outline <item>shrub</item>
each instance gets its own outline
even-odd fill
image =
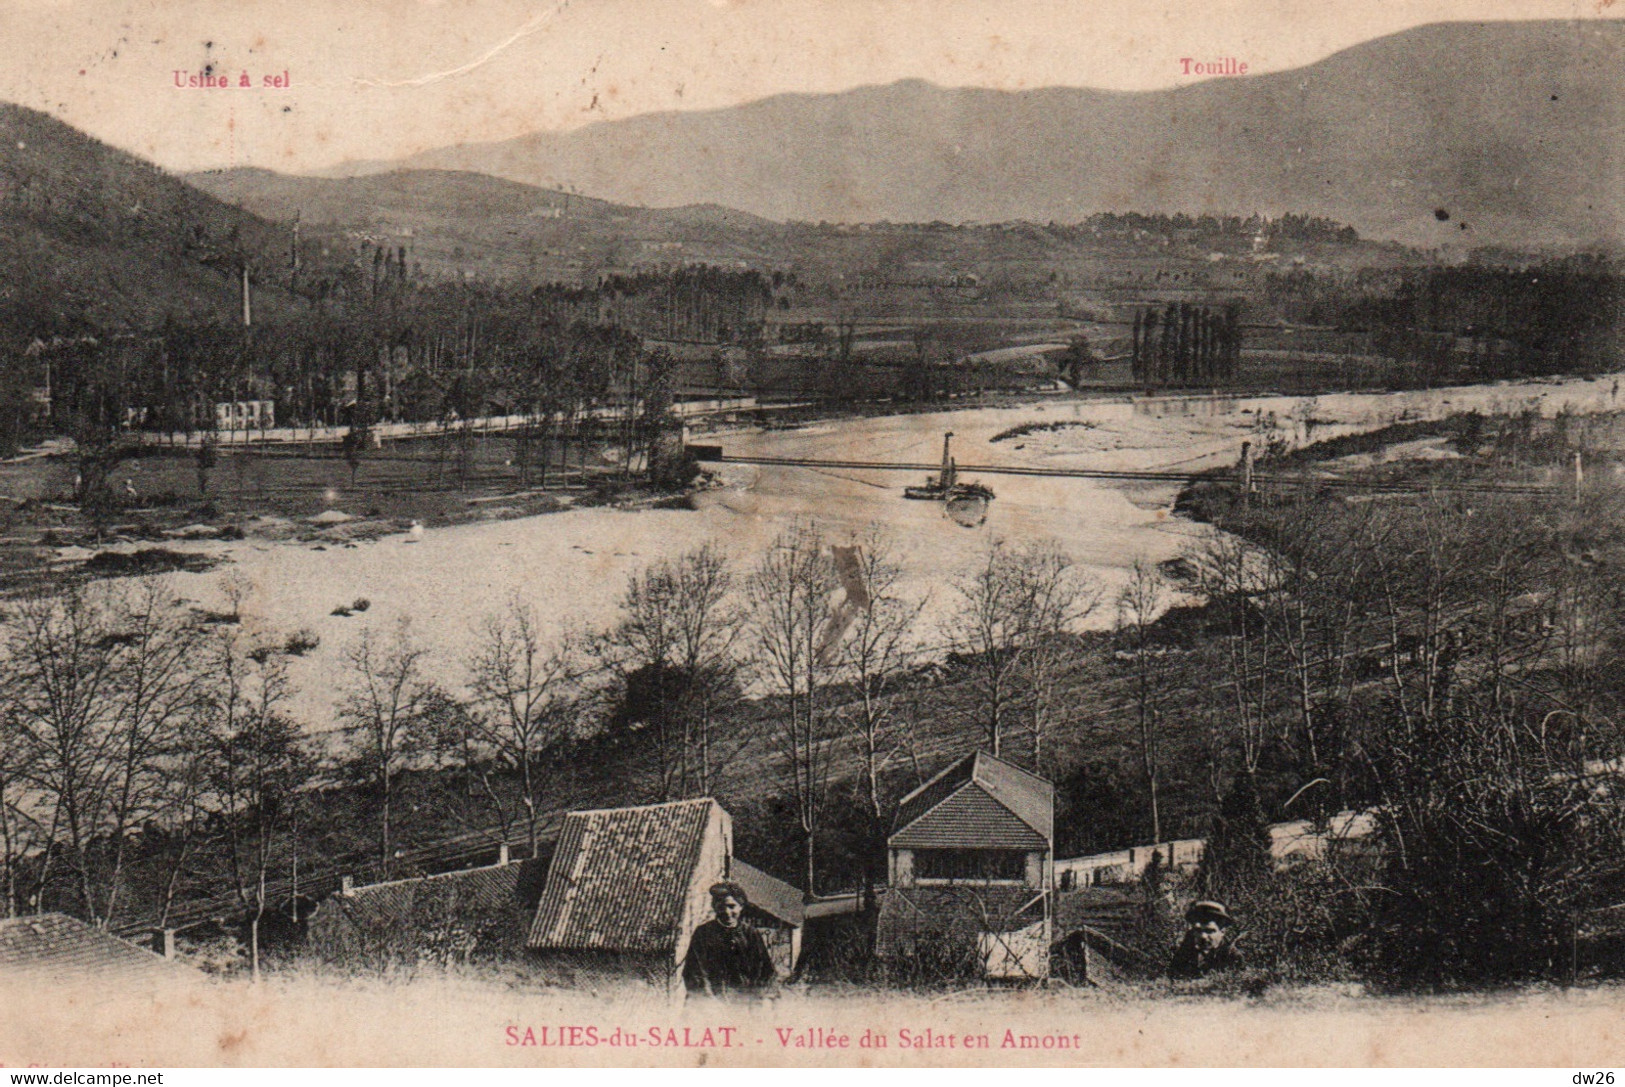
[[[283,651],[292,656],[302,656],[318,647],[320,643],[320,638],[306,627],[287,636]]]
[[[1566,979],[1573,969],[1574,947],[1585,911],[1617,901],[1625,823],[1618,800],[1573,773],[1575,740],[1546,714],[1458,705],[1426,722],[1396,721],[1366,742],[1372,765],[1386,793],[1397,799],[1380,810],[1378,826],[1383,858],[1376,880],[1383,893],[1372,895],[1368,961],[1373,974],[1396,985],[1455,986]]]

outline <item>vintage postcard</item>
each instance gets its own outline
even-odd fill
[[[3,1066],[1557,1066],[1607,1070],[1625,1049],[1625,403],[1625,27],[1606,0],[1421,0],[1345,7],[1270,0],[347,0],[343,3],[0,0],[0,1062]]]

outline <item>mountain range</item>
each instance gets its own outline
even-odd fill
[[[383,239],[418,230],[415,260],[458,276],[562,280],[647,261],[771,265],[817,258],[838,272],[855,257],[821,236],[789,248],[779,221],[1077,222],[1096,210],[1312,214],[1353,224],[1366,237],[1432,246],[1588,246],[1625,240],[1625,22],[1595,21],[1431,25],[1365,43],[1293,72],[1212,80],[1174,90],[1131,94],[1069,88],[1007,92],[906,82],[825,95],[782,95],[724,110],[654,114],[497,143],[444,148],[395,163],[350,163],[333,178],[291,178],[255,169],[178,177],[35,110],[0,103],[0,332],[23,339],[83,329],[150,328],[168,317],[234,320],[241,267],[249,266],[262,313],[294,302],[276,288],[286,278],[296,213],[339,261],[352,260],[375,223]],[[945,235],[936,249],[902,252],[888,239],[857,255],[880,269],[889,259],[952,265],[961,258]],[[1020,233],[976,243],[1011,249],[998,259],[1021,260]]]
[[[1436,24],[1369,41],[1294,71],[1214,79],[1170,90],[1121,93],[1066,86],[1017,91],[941,87],[915,80],[830,94],[786,94],[720,110],[656,113],[502,141],[438,148],[397,162],[348,162],[326,173],[351,177],[403,168],[471,171],[633,206],[713,205],[779,221],[1077,221],[1103,210],[1313,214],[1351,223],[1364,235],[1426,246],[1576,246],[1625,238],[1625,21],[1583,20]]]

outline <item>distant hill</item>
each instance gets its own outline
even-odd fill
[[[480,172],[636,206],[720,205],[780,221],[1075,221],[1100,210],[1308,213],[1351,223],[1365,235],[1423,245],[1582,245],[1625,237],[1625,22],[1587,21],[1434,24],[1368,42],[1296,71],[1216,80],[1166,91],[1133,94],[1060,87],[1018,92],[941,88],[917,80],[826,95],[783,95],[724,110],[649,114],[572,131],[432,150],[395,164],[353,163],[331,172],[354,175],[403,166]]]
[[[393,171],[354,178],[334,179],[287,175],[251,167],[189,174],[186,181],[221,200],[246,208],[260,216],[285,222],[298,214],[305,223],[354,225],[358,223],[404,221],[435,223],[453,220],[544,214],[556,210],[576,217],[607,218],[617,209],[611,203],[469,172],[435,169]]]
[[[187,175],[194,186],[282,225],[299,220],[305,260],[366,270],[378,249],[404,255],[410,274],[420,283],[474,280],[489,283],[594,285],[604,276],[698,264],[788,273],[791,286],[775,315],[788,324],[826,319],[831,292],[863,285],[875,317],[963,316],[972,295],[992,305],[1037,306],[1053,314],[1061,277],[1083,289],[1169,287],[1225,293],[1248,292],[1270,268],[1301,263],[1318,268],[1389,267],[1419,258],[1388,243],[1359,243],[1329,224],[1318,234],[1302,219],[1273,234],[1265,263],[1253,259],[1254,235],[1237,216],[1224,226],[1127,215],[1059,231],[1027,223],[945,228],[937,223],[850,227],[777,222],[710,203],[660,209],[633,207],[475,173],[427,169],[338,178],[290,176],[252,167]],[[978,286],[950,297],[934,288],[949,283]]]
[[[762,231],[777,232],[778,225],[750,214],[714,205],[656,209],[637,208],[471,172],[432,169],[395,171],[350,178],[319,178],[284,175],[256,167],[188,174],[188,182],[218,198],[285,225],[298,216],[308,239],[319,239],[329,248],[387,242],[409,247],[412,259],[435,277],[464,272],[482,278],[569,279],[577,275],[593,278],[589,270],[652,259],[671,263],[745,261],[763,256],[752,240]]]
[[[146,161],[107,146],[44,113],[0,103],[0,336],[13,339],[70,332],[156,327],[167,317],[229,321],[239,314],[238,270],[246,262],[261,287],[256,296],[261,313],[288,304],[273,284],[284,271],[290,236],[287,231],[204,193]]]
[[[711,227],[736,230],[770,229],[778,224],[748,213],[709,203],[658,209],[633,207],[475,172],[437,169],[406,169],[342,178],[296,176],[253,167],[186,174],[188,183],[220,199],[274,220],[288,220],[297,214],[306,222],[337,224],[408,222],[440,225],[506,217],[544,217],[629,224],[649,229]]]

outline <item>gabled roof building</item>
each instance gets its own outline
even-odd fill
[[[323,902],[309,919],[308,946],[323,960],[380,967],[425,964],[449,965],[510,958],[521,953],[528,908],[526,883],[537,862],[508,863],[505,855],[496,865],[357,887],[348,886]]]
[[[727,878],[739,883],[751,901],[746,917],[762,934],[781,976],[790,974],[799,958],[805,913],[801,891],[733,857],[732,822],[727,812],[713,799],[701,798],[646,806],[573,812],[566,816],[526,943],[545,976],[560,984],[587,985],[632,980],[674,993],[681,991],[681,970],[694,929],[712,917],[709,887]]]
[[[1017,980],[1046,978],[1052,930],[1054,788],[1049,782],[983,751],[962,758],[902,799],[888,846],[889,892],[883,897],[877,925],[876,954],[883,960],[935,974]]]
[[[788,977],[794,970],[800,958],[806,918],[805,898],[800,890],[735,857],[730,865],[730,879],[739,884],[749,898],[745,919],[761,933],[780,977]]]
[[[1053,834],[1054,788],[1048,781],[983,752],[976,752],[953,764],[900,801],[894,830],[888,841],[890,881],[893,887],[983,881],[1018,884],[1036,888],[1049,887]]]

